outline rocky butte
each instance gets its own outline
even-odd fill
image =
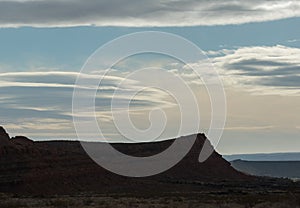
[[[224,159],[216,151],[203,163],[198,162],[199,154],[204,143],[207,139],[204,134],[197,134],[197,139],[189,153],[176,165],[167,171],[154,176],[142,178],[130,178],[117,175],[106,170],[95,163],[84,151],[79,142],[75,141],[33,141],[23,136],[18,136],[11,139],[3,127],[0,127],[0,192],[7,192],[19,194],[68,194],[85,192],[102,193],[133,192],[131,193],[148,192],[173,192],[177,190],[184,191],[191,191],[208,190],[215,186],[219,186],[225,183],[236,183],[253,181],[255,177],[249,176],[238,171],[231,167],[231,164]],[[173,140],[159,142],[128,144],[123,143],[113,144],[115,148],[124,153],[137,156],[148,156],[156,154],[162,151],[172,144]],[[189,139],[190,136],[184,136],[177,139]],[[101,143],[95,143],[95,145],[101,145]]]

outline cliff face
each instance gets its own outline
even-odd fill
[[[10,192],[24,194],[65,194],[85,192],[107,193],[110,192],[136,192],[148,190],[161,191],[173,191],[177,189],[185,189],[193,190],[199,188],[199,184],[208,182],[215,183],[223,181],[239,181],[252,180],[253,178],[237,171],[231,167],[230,163],[225,160],[216,151],[211,155],[208,160],[203,163],[198,162],[199,153],[206,139],[205,134],[198,134],[197,139],[193,147],[183,160],[175,166],[167,171],[158,175],[144,178],[130,178],[117,175],[106,170],[99,166],[90,159],[82,148],[79,142],[59,141],[34,142],[25,137],[17,137],[9,139],[8,135],[3,128],[0,128],[0,192]],[[174,140],[169,140],[161,142],[136,144],[113,144],[114,147],[120,151],[131,155],[142,156],[153,155],[158,153],[170,146]],[[189,139],[189,136],[178,139]]]
[[[3,127],[0,126],[0,145],[8,142],[9,138],[10,140],[9,136]]]
[[[10,138],[8,134],[3,127],[0,126],[0,157],[2,158],[7,152],[8,151],[13,148],[10,142]]]

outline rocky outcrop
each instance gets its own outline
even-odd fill
[[[8,142],[10,138],[8,134],[5,129],[1,126],[0,127],[0,144],[3,144],[4,142],[7,143]]]

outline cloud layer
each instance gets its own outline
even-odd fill
[[[236,1],[232,0],[228,1],[220,0],[187,0],[183,1],[177,0],[156,0],[152,1],[138,0],[127,0],[123,1],[119,0],[104,1],[90,0],[83,1],[77,0],[55,0],[51,1],[41,0],[0,0],[0,26],[5,27],[34,26],[38,27],[77,26],[87,25],[108,26],[181,26],[212,25],[241,24],[243,23],[267,21],[300,16],[300,2],[297,0],[283,1],[285,0],[254,0]]]
[[[219,54],[224,54],[212,59],[227,83],[234,86],[241,86],[244,88],[260,94],[270,94],[293,95],[300,95],[300,49],[278,45],[272,47],[260,46],[248,47],[244,47],[234,50],[220,51]],[[218,54],[217,52],[213,54]]]
[[[299,126],[299,117],[297,113],[300,96],[300,49],[278,45],[276,46],[262,46],[242,47],[235,49],[215,51],[209,51],[208,54],[226,83],[229,108],[228,125],[225,130],[234,132],[241,131],[268,131],[281,125],[283,129],[289,129]],[[76,78],[80,72],[70,71],[45,71],[38,69],[36,71],[16,72],[0,72],[0,115],[6,128],[13,129],[19,134],[24,134],[36,139],[51,138],[61,136],[68,138],[77,138],[72,122],[72,97]],[[117,109],[122,109],[130,99],[130,112],[134,121],[140,129],[146,129],[149,125],[149,112],[156,108],[163,108],[170,122],[166,133],[174,133],[177,128],[180,117],[176,101],[166,93],[155,88],[143,89],[143,82],[136,77],[127,79],[124,88],[119,88],[118,84],[131,72],[144,68],[154,63],[158,67],[164,68],[176,77],[180,76],[192,89],[200,104],[202,127],[210,123],[210,101],[203,82],[183,63],[177,63],[172,59],[157,61],[156,55],[148,60],[140,56],[120,63],[105,77],[95,99],[98,122],[105,130],[107,137],[115,140],[120,139],[119,134],[113,135],[116,130],[111,128],[112,116],[110,110],[112,97],[115,90],[119,89],[121,93],[116,95]],[[80,75],[86,79],[88,84],[94,80],[98,80],[100,71]],[[88,118],[92,116],[88,108],[87,110],[73,116],[83,118]],[[146,79],[159,81],[163,77],[159,74],[154,73]],[[206,65],[197,63],[189,65],[195,67],[203,67],[203,72],[208,76]],[[167,79],[163,79],[165,84],[174,88],[175,84]],[[130,94],[136,91],[140,92],[131,101]],[[88,98],[88,94],[82,93],[82,100]],[[92,87],[87,86],[83,91],[88,92]],[[250,97],[246,90],[254,92]],[[272,106],[266,105],[266,103],[272,103]],[[274,111],[280,113],[275,115]]]
[[[0,92],[1,96],[0,101],[0,116],[3,120],[2,125],[9,129],[17,129],[20,133],[36,138],[35,133],[40,137],[53,137],[54,129],[58,135],[65,136],[69,138],[76,138],[75,130],[73,129],[72,116],[84,119],[89,118],[94,116],[92,109],[87,109],[77,114],[72,114],[72,98],[74,87],[79,87],[74,84],[79,73],[77,72],[55,71],[34,71],[32,72],[8,72],[0,73]],[[174,106],[174,102],[167,93],[155,88],[144,88],[142,83],[137,80],[133,80],[129,79],[123,80],[128,73],[112,70],[110,74],[105,76],[102,80],[95,99],[96,104],[96,116],[104,127],[108,132],[106,135],[110,139],[109,133],[113,131],[111,126],[112,120],[111,109],[112,97],[116,104],[114,106],[116,110],[128,109],[126,103],[130,103],[129,111],[139,119],[139,117],[148,117],[148,112],[154,108],[164,108],[168,109]],[[90,94],[86,93],[95,87],[94,86],[81,88],[80,100],[86,100]],[[100,77],[95,74],[80,74],[88,83],[92,80],[99,80]],[[132,92],[139,92],[131,99]],[[122,89],[117,86],[123,81]],[[114,94],[115,90],[118,90],[119,94]]]

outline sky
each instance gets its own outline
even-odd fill
[[[192,42],[204,51],[223,81],[226,95],[227,109],[227,117],[223,135],[216,149],[223,154],[270,152],[300,152],[300,146],[300,14],[300,1],[267,0],[223,1],[219,0],[203,1],[190,0],[182,1],[172,0],[136,1],[56,0],[52,1],[36,0],[17,0],[6,1],[0,0],[0,110],[1,124],[13,135],[25,135],[35,140],[64,139],[77,139],[73,123],[72,104],[72,97],[76,79],[85,62],[98,48],[120,36],[143,31],[155,31],[166,32],[178,35]],[[147,67],[160,67],[176,75],[180,74],[190,86],[200,104],[199,110],[202,122],[199,130],[207,133],[211,118],[211,108],[208,94],[204,85],[184,64],[173,58],[162,55],[142,54],[126,58],[116,64],[104,83],[105,90],[98,90],[96,101],[97,119],[105,134],[111,141],[123,141],[112,125],[110,109],[110,101],[118,82],[129,73]],[[168,93],[154,89],[140,91],[131,104],[132,119],[137,128],[145,129],[149,124],[148,114],[151,109],[162,108],[168,117],[167,130],[161,135],[161,139],[175,136],[180,122],[176,101]],[[125,92],[117,98],[118,103],[128,101]],[[130,89],[141,88],[140,84],[127,84]],[[198,68],[200,63],[187,63]],[[170,86],[174,84],[166,79],[165,83]],[[86,75],[90,79],[96,79],[91,75]]]

